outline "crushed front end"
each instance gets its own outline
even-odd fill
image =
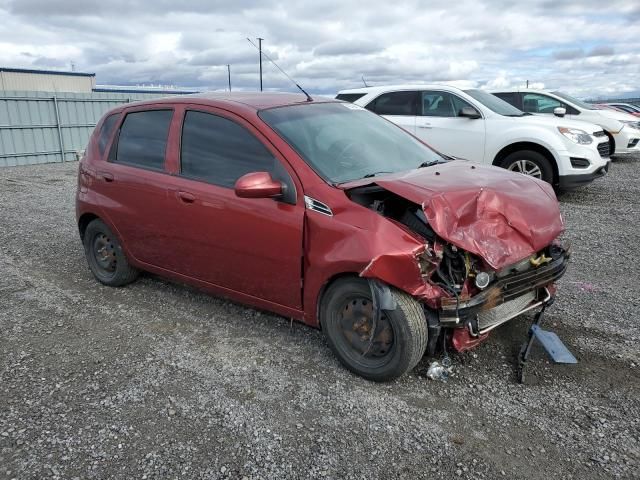
[[[498,270],[492,270],[480,259],[451,245],[443,246],[441,259],[435,259],[437,267],[425,276],[425,280],[441,287],[444,293],[435,304],[440,329],[452,329],[452,333],[448,336],[454,349],[458,351],[465,351],[475,346],[487,337],[491,330],[524,313],[541,307],[552,302],[555,295],[555,282],[565,273],[571,253],[557,241],[542,250],[518,262]]]
[[[556,291],[555,282],[565,273],[570,256],[570,251],[557,240],[565,229],[555,196],[549,186],[522,175],[515,175],[500,169],[470,165],[465,162],[452,162],[429,169],[376,179],[375,183],[349,185],[345,188],[351,200],[374,211],[423,241],[422,248],[376,256],[360,274],[364,277],[376,278],[407,292],[423,303],[429,330],[427,353],[433,355],[437,349],[451,345],[457,351],[468,350],[486,339],[491,330],[526,312],[543,308],[552,302]],[[406,266],[408,261],[413,262],[416,274]]]

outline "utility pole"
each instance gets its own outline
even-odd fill
[[[526,87],[528,90],[529,86],[529,80],[526,80]]]
[[[262,64],[262,44],[263,38],[258,37],[259,47],[259,65],[260,85],[260,91],[263,91],[263,85]]]
[[[231,79],[230,68],[230,64],[227,64],[228,76],[228,84],[229,92],[231,92]]]

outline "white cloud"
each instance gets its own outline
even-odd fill
[[[493,88],[530,84],[559,88],[581,96],[595,96],[640,91],[640,4],[635,0],[549,2],[545,0],[533,0],[524,4],[505,0],[479,1],[411,0],[403,2],[336,0],[296,3],[273,0],[237,0],[233,2],[217,0],[110,0],[0,0],[0,66],[58,68],[74,62],[77,69],[98,73],[98,82],[119,84],[159,82],[213,89],[226,87],[226,64],[231,64],[233,87],[251,89],[258,87],[257,53],[245,38],[263,36],[265,51],[306,89],[316,92],[331,92],[361,84],[362,74],[369,84],[443,82],[472,87]],[[269,88],[292,89],[287,80],[265,60],[265,85]]]
[[[512,86],[510,81],[507,77],[506,71],[501,71],[496,77],[490,80],[485,84],[484,88],[489,90],[493,89],[508,88]]]

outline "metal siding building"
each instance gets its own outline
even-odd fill
[[[0,67],[0,91],[16,91],[14,90],[26,91],[84,92],[88,93],[92,91],[96,82],[95,73],[68,72],[8,68]]]
[[[0,167],[76,160],[78,150],[83,150],[94,127],[103,114],[110,109],[127,102],[196,92],[158,87],[96,87],[95,73],[87,73],[21,69],[0,67]]]
[[[77,151],[84,149],[94,127],[103,114],[108,110],[123,103],[166,96],[158,93],[115,93],[109,92],[73,93],[22,91],[0,91],[0,167],[56,162],[75,160]]]

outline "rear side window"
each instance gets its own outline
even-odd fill
[[[518,108],[519,108],[518,101],[518,94],[514,92],[506,92],[502,93],[493,93],[493,96],[494,95],[508,103]]]
[[[185,116],[182,134],[181,149],[181,175],[225,187],[233,188],[237,179],[248,173],[262,171],[273,173],[275,158],[255,136],[243,127],[232,121],[216,115],[195,111],[188,111]]]
[[[336,99],[345,101],[350,102],[352,103],[366,95],[365,93],[347,93],[343,94],[337,94]]]
[[[121,127],[116,151],[115,162],[151,169],[162,170],[164,166],[165,153],[168,134],[173,111],[169,110],[150,110],[152,111],[134,112],[127,114]]]
[[[366,106],[366,108],[380,115],[413,116],[417,115],[419,95],[417,91],[403,91],[399,92],[391,92],[381,95]]]
[[[98,138],[98,147],[101,157],[104,153],[107,145],[117,121],[120,113],[116,113],[108,116],[103,123],[100,130]]]

